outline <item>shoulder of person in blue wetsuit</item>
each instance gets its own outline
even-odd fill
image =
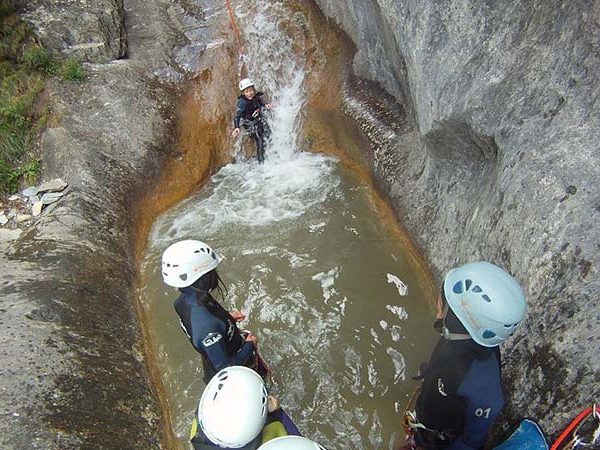
[[[252,120],[255,111],[264,107],[271,108],[271,105],[264,102],[262,98],[264,94],[263,92],[257,92],[255,88],[254,83],[251,79],[245,78],[240,81],[238,86],[240,94],[237,101],[236,112],[234,118],[234,128],[233,135],[235,136],[239,132],[242,119]]]
[[[214,290],[219,289],[222,283],[216,271],[221,259],[208,244],[195,240],[183,240],[169,246],[163,254],[161,269],[163,280],[167,285],[178,288],[181,292],[174,305],[182,327],[195,349],[203,355],[205,377],[205,381],[209,380],[216,371],[231,365],[254,365],[255,347],[257,340],[255,335],[242,336],[236,324],[237,320],[242,320],[245,316],[238,311],[227,312],[211,295]]]
[[[265,94],[262,92],[257,92],[252,99],[249,99],[243,95],[239,95],[236,107],[236,112],[234,118],[234,127],[238,129],[241,124],[241,119],[252,120],[254,112],[258,109],[260,109],[266,106],[266,104],[262,98]]]
[[[513,334],[525,315],[526,309],[525,296],[518,282],[501,268],[487,262],[478,262],[465,265],[452,270],[446,275],[438,302],[438,318],[435,328],[444,335],[435,348],[429,363],[422,373],[423,385],[416,404],[416,420],[427,429],[415,427],[415,437],[418,445],[429,450],[469,450],[480,449],[484,444],[488,432],[503,407],[504,399],[501,383],[500,356],[498,346]]]
[[[433,354],[423,378],[422,390],[417,403],[417,417],[427,428],[443,432],[448,441],[438,443],[440,448],[469,450],[481,448],[489,430],[503,407],[504,399],[501,385],[500,364],[500,356],[497,348],[484,348],[471,341],[449,341],[442,338]]]
[[[195,349],[205,357],[215,372],[232,365],[245,365],[253,359],[255,347],[252,342],[245,341],[236,325],[235,321],[228,312],[208,294],[199,294],[193,287],[180,289],[182,293],[173,305],[180,319],[181,326]]]

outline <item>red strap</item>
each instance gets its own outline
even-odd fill
[[[569,425],[552,445],[550,450],[558,450],[560,445],[564,443],[562,442],[572,433],[574,428],[580,424],[586,417],[592,413],[593,407],[588,407],[577,416]],[[594,407],[596,412],[600,412],[599,407]]]

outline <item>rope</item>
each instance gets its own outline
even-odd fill
[[[244,65],[245,65],[244,58],[244,50],[243,43],[240,31],[238,27],[234,12],[231,4],[231,0],[225,0],[229,16],[230,21],[235,35],[236,44],[238,48],[239,59],[241,63],[240,66],[240,76]]]
[[[593,412],[595,416],[600,410],[598,407],[594,406],[595,407],[588,407],[577,416],[561,434],[555,442],[551,446],[550,450],[559,450],[567,437],[571,434],[576,427],[578,427],[585,418]],[[570,448],[576,448],[575,446],[579,444],[579,438],[575,435],[571,440],[566,443],[572,446]],[[568,448],[570,447],[562,447],[564,448]]]

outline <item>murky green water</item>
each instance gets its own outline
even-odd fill
[[[141,296],[156,350],[176,433],[185,441],[190,421],[203,388],[200,355],[195,352],[183,333],[172,305],[178,292],[163,285],[159,269],[161,254],[170,243],[189,238],[204,240],[220,252],[225,259],[218,269],[229,289],[224,306],[241,310],[248,316],[242,326],[259,334],[259,349],[274,371],[271,389],[305,435],[322,443],[331,450],[388,448],[389,435],[399,430],[403,409],[416,384],[409,378],[416,374],[419,364],[427,359],[435,338],[431,325],[432,315],[425,298],[426,280],[386,222],[374,210],[371,192],[336,160],[327,156],[302,152],[298,132],[304,104],[304,63],[293,53],[290,39],[281,33],[290,27],[283,2],[253,0],[239,17],[248,45],[250,75],[260,88],[268,89],[276,107],[270,119],[273,135],[264,166],[246,160],[224,167],[199,193],[160,217],[154,226],[143,264]],[[268,70],[255,62],[268,60]],[[296,13],[293,24],[302,24]]]
[[[300,215],[286,218],[286,207],[276,208],[272,215],[284,217],[243,226],[244,221],[257,214],[223,216],[244,204],[244,214],[255,199],[237,202],[235,192],[225,193],[227,189],[240,189],[238,173],[220,175],[202,192],[160,218],[153,231],[152,242],[145,259],[143,300],[149,319],[150,330],[156,342],[160,365],[178,435],[184,436],[202,389],[200,356],[194,351],[180,327],[172,304],[178,293],[162,284],[159,267],[161,253],[171,242],[186,238],[202,238],[220,251],[225,258],[219,270],[229,288],[225,307],[241,309],[248,317],[243,326],[256,332],[260,338],[260,350],[274,370],[273,391],[306,435],[320,440],[331,449],[365,449],[384,448],[391,433],[399,429],[401,412],[415,384],[410,378],[427,358],[432,344],[431,315],[424,300],[422,287],[426,280],[412,268],[412,261],[372,209],[369,191],[334,161],[318,155],[303,155],[303,159],[314,159],[326,172],[320,189],[314,189]],[[403,297],[391,279],[397,276],[409,289]],[[247,170],[257,169],[253,164],[245,164]],[[248,196],[261,194],[259,187]]]

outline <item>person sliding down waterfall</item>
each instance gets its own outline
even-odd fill
[[[503,407],[504,399],[501,383],[499,345],[512,335],[525,316],[526,304],[524,293],[517,281],[501,268],[486,262],[475,262],[450,270],[445,277],[438,301],[438,315],[434,326],[442,335],[427,365],[421,369],[419,379],[423,380],[414,410],[408,409],[405,418],[409,444],[402,449],[450,450],[478,450],[482,448],[489,430]]]
[[[236,113],[234,119],[234,127],[232,135],[235,139],[240,132],[242,126],[255,141],[256,145],[258,162],[263,164],[264,160],[267,140],[270,135],[270,129],[263,114],[264,109],[270,110],[273,106],[269,103],[265,103],[262,99],[263,93],[256,91],[253,80],[246,78],[239,82],[240,97],[238,97]]]
[[[174,302],[174,307],[180,319],[181,327],[196,350],[203,356],[204,378],[206,383],[221,369],[234,365],[248,366],[266,377],[267,372],[257,352],[257,337],[251,333],[244,335],[235,324],[245,319],[245,315],[236,310],[228,312],[212,297],[211,292],[218,288],[222,292],[221,286],[222,282],[216,270],[220,262],[220,258],[209,245],[197,240],[184,240],[171,245],[164,252],[162,258],[162,274],[165,284],[178,288],[181,294]]]

